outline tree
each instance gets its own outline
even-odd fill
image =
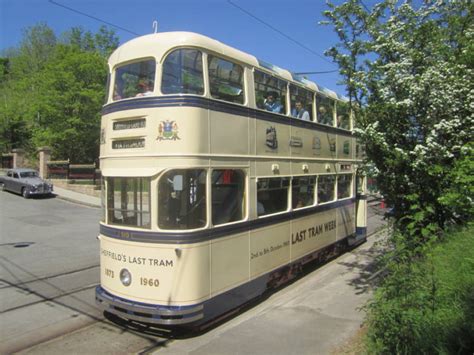
[[[468,217],[462,212],[468,202],[471,212],[474,198],[471,192],[455,184],[464,184],[465,180],[453,178],[452,172],[460,159],[473,156],[472,133],[474,129],[473,45],[474,29],[474,5],[467,1],[425,1],[423,5],[416,7],[409,1],[399,4],[395,1],[386,0],[369,10],[361,0],[350,0],[339,6],[328,3],[330,9],[324,14],[339,36],[340,42],[326,52],[338,64],[351,101],[359,104],[360,109],[355,111],[360,127],[358,134],[365,144],[369,160],[374,164],[378,172],[377,183],[383,195],[394,209],[398,227],[412,240],[414,248],[425,240],[437,230],[442,229],[450,222],[465,223]],[[471,194],[457,207],[456,201],[443,199],[443,195],[452,190],[461,190]],[[461,174],[466,170],[458,169]]]
[[[35,155],[38,146],[47,145],[53,147],[53,158],[70,159],[75,162],[91,162],[98,158],[100,122],[100,111],[105,95],[105,88],[107,73],[107,57],[118,45],[118,39],[113,32],[103,27],[95,34],[78,28],[74,28],[62,35],[59,41],[51,29],[43,23],[26,29],[20,47],[6,50],[1,62],[3,71],[0,77],[0,143],[1,149],[7,151],[13,148],[23,148]]]

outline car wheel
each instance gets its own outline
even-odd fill
[[[30,197],[27,189],[26,188],[22,188],[22,196],[26,199],[28,199]]]

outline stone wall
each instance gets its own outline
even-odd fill
[[[100,191],[100,186],[92,185],[86,185],[74,184],[70,183],[66,180],[54,179],[49,180],[52,182],[54,186],[57,186],[61,188],[81,193],[100,198],[101,190]]]

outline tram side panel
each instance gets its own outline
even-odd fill
[[[233,108],[241,113],[237,115],[231,111],[226,112],[216,111],[211,107],[209,111],[209,126],[210,148],[211,154],[218,155],[249,155],[249,119],[247,109],[237,107]],[[227,105],[227,110],[230,110],[231,106]],[[207,143],[206,137],[202,137]]]
[[[104,289],[113,294],[128,300],[150,304],[157,304],[170,306],[179,305],[192,305],[207,300],[210,296],[210,250],[208,242],[197,244],[176,246],[164,244],[129,242],[101,236],[101,251],[100,255],[101,271],[101,284]],[[122,282],[124,269],[131,275],[129,284]]]
[[[290,259],[290,236],[291,230],[289,222],[283,222],[260,228],[250,233],[250,277],[253,279],[289,263]]]
[[[312,214],[308,216],[295,219],[291,221],[291,261],[295,261],[315,251],[323,248],[334,243],[336,240],[336,209],[332,209],[327,211]]]
[[[163,107],[151,109],[135,109],[111,113],[102,117],[102,130],[105,141],[101,145],[101,157],[117,156],[121,157],[129,153],[139,156],[147,154],[173,155],[177,152],[184,154],[209,154],[209,112],[200,108],[188,107]]]
[[[356,218],[355,203],[351,203],[351,204],[343,206],[337,208],[337,216],[336,220],[337,228],[337,240],[341,240],[347,237],[355,235],[356,231]]]
[[[244,232],[230,237],[226,237],[213,240],[211,244],[211,290],[212,296],[219,294],[248,281],[250,272],[249,267],[249,232]]]

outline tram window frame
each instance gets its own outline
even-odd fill
[[[338,200],[352,197],[353,193],[353,175],[351,174],[341,174],[337,176],[337,194]],[[341,181],[342,180],[346,180],[347,177],[349,177],[349,181],[344,181],[344,185]],[[344,195],[340,192],[344,190]]]
[[[242,105],[246,104],[245,89],[245,67],[237,63],[216,55],[209,53],[207,55],[207,66],[210,96],[215,99],[221,100]],[[213,61],[215,60],[224,65],[218,65],[214,69]],[[226,68],[224,66],[232,65],[232,69]],[[227,72],[227,77],[222,74]],[[240,70],[236,70],[237,67]]]
[[[112,97],[113,101],[153,95],[155,90],[156,75],[157,69],[156,71],[157,64],[155,58],[146,57],[135,60],[133,62],[123,63],[117,66],[113,69],[114,74],[113,75],[114,81],[113,86]],[[123,78],[124,74],[128,74],[129,78]],[[139,71],[135,68],[140,65]]]
[[[336,175],[334,174],[330,174],[326,175],[319,175],[318,177],[317,188],[317,200],[318,204],[330,203],[336,200]],[[326,185],[330,185],[321,180],[325,180],[327,179],[332,179],[332,195],[330,190],[326,190]]]
[[[211,195],[212,217],[212,225],[219,225],[241,221],[246,218],[246,174],[244,170],[240,169],[213,169],[211,173]]]
[[[258,178],[256,182],[257,186],[256,188],[257,194],[257,216],[261,217],[274,214],[287,212],[289,208],[290,177],[270,177],[266,178]]]
[[[195,168],[197,169],[175,169],[169,170],[163,173],[158,180],[157,184],[158,197],[158,227],[163,230],[184,230],[201,229],[207,226],[207,169]]]
[[[100,190],[101,209],[101,217],[100,221],[104,223],[106,222],[106,186],[105,177],[102,176],[100,179],[101,191]]]
[[[316,93],[315,101],[316,103],[316,119],[318,123],[323,124],[329,126],[334,126],[335,104],[336,100],[333,99],[327,96],[323,95],[319,93]],[[329,108],[330,112],[330,114],[325,115],[324,121],[322,118],[322,115],[320,111],[320,107],[324,107],[325,109]],[[328,123],[328,119],[330,119],[330,123]]]
[[[106,177],[107,195],[107,223],[111,225],[118,225],[137,228],[151,229],[151,198],[150,193],[151,179],[148,177]],[[130,193],[134,199],[130,202]],[[120,208],[115,208],[118,202]],[[132,209],[128,208],[131,203]],[[118,187],[118,195],[116,192]],[[115,199],[116,195],[119,199]],[[145,197],[148,193],[148,198]]]
[[[271,93],[276,101],[278,98],[280,104],[282,108],[281,112],[272,112],[283,115],[287,115],[287,106],[288,81],[284,80],[273,75],[260,70],[254,68],[253,75],[254,85],[255,103],[257,108],[265,111],[269,111],[265,107],[265,102],[267,98]]]
[[[296,210],[299,209],[315,205],[316,199],[315,200],[316,182],[316,176],[296,176],[292,178],[291,187],[292,185],[292,209]],[[309,187],[310,191],[307,190]]]
[[[313,121],[313,113],[314,97],[314,93],[309,90],[293,84],[289,84],[290,100],[290,112],[292,117],[302,120],[302,118],[297,118],[296,107],[296,102],[300,100],[303,104],[304,109],[308,112],[309,116],[309,121]]]
[[[203,96],[205,91],[203,53],[202,51],[194,48],[178,48],[166,54],[162,62],[160,90],[163,95],[178,94],[190,94]],[[186,63],[186,59],[192,59],[188,56],[191,52],[195,52],[194,62],[194,66],[185,65]],[[173,55],[179,55],[179,63],[167,62],[173,58]],[[174,77],[177,83],[172,83],[172,80],[166,80],[167,77]],[[169,73],[168,68],[174,69]],[[166,85],[165,83],[170,83]]]
[[[342,129],[349,130],[350,130],[351,126],[351,112],[349,102],[340,101],[336,101],[336,121],[337,127]],[[342,110],[339,108],[341,107],[345,108]],[[341,110],[342,112],[339,111]]]

